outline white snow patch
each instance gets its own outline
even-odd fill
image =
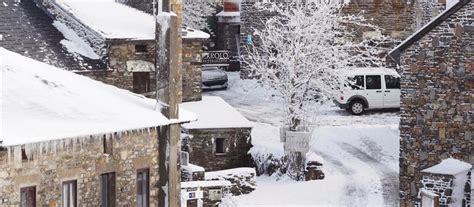
[[[254,125],[249,121],[236,110],[221,98],[213,96],[203,96],[201,101],[181,103],[180,107],[196,114],[199,119],[195,122],[190,123],[186,124],[183,124],[183,127],[189,129],[221,128],[250,128]]]
[[[471,170],[472,166],[471,164],[452,158],[448,158],[448,159],[443,160],[438,164],[426,169],[422,170],[422,172],[427,173],[435,174],[450,175],[456,175]]]
[[[0,47],[2,86],[2,95],[0,99],[2,103],[2,126],[1,137],[2,145],[7,146],[17,145],[69,138],[86,137],[93,135],[127,131],[165,125],[171,123],[159,112],[154,110],[155,104],[154,100],[102,83],[80,75],[42,63],[9,51]],[[181,109],[180,114],[180,121],[188,122],[196,119],[196,115]]]
[[[217,180],[219,181],[195,181],[181,182],[181,188],[188,188],[207,187],[226,186],[230,186],[232,185],[231,182],[222,180]]]
[[[67,40],[61,40],[61,42],[60,42],[69,52],[78,54],[91,59],[98,59],[101,57],[100,56],[96,54],[89,44],[87,43],[81,38],[71,29],[69,28],[64,24],[58,21],[54,21],[53,24],[63,35],[66,39]]]
[[[216,16],[221,17],[238,17],[240,16],[240,12],[230,12],[222,11],[217,14],[216,15]]]
[[[4,7],[8,7],[8,4],[6,2],[2,2]]]
[[[206,39],[210,38],[210,35],[208,33],[198,30],[193,29],[188,27],[187,27],[183,29],[183,33],[186,32],[184,36],[181,38],[198,39]]]
[[[462,206],[462,201],[465,195],[465,186],[467,182],[468,178],[467,173],[469,171],[464,171],[454,176],[453,187],[453,193],[452,197],[453,199],[451,204],[448,205],[451,207],[455,207]]]
[[[187,164],[189,165],[183,165],[182,168],[184,168],[188,170],[190,172],[203,172],[206,170],[203,167],[189,163]]]
[[[244,167],[240,168],[237,168],[225,170],[208,172],[205,173],[205,179],[208,180],[219,178],[233,177],[235,176],[239,177],[244,176],[248,177],[252,175],[256,175],[256,172],[254,168],[249,168]]]
[[[280,158],[284,156],[284,151],[283,144],[280,140],[280,133],[279,128],[269,124],[256,122],[254,123],[255,127],[252,130],[251,134],[253,147],[249,150],[249,154],[256,155],[273,155],[274,158]]]
[[[151,15],[120,3],[118,3],[113,0],[57,0],[58,5],[71,13],[84,24],[103,35],[105,38],[112,39],[130,38],[131,39],[155,39],[155,28],[154,17]]]

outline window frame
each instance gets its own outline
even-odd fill
[[[110,173],[106,173],[100,174],[99,180],[100,186],[100,206],[103,207],[113,207],[115,206],[116,192],[115,187],[116,189],[116,176],[115,172],[108,172]],[[106,179],[105,178],[106,183],[105,184],[106,188],[104,190],[104,176]],[[104,191],[106,193],[106,197],[104,200]],[[104,203],[105,201],[105,205],[103,205]]]
[[[227,139],[223,138],[215,138],[214,141],[214,151],[216,155],[225,155],[227,153],[225,147],[225,140]],[[218,140],[222,140],[223,141],[219,144],[218,145]],[[218,150],[220,146],[221,148],[222,146],[222,150]]]
[[[146,44],[135,44],[135,48],[134,46],[135,52],[137,54],[144,54],[148,53],[148,45]]]
[[[384,75],[384,81],[386,90],[387,89],[401,89],[400,86],[400,77],[398,77],[390,75]],[[389,87],[388,85],[387,78],[388,76],[390,80],[391,78],[391,82],[394,78],[396,82],[395,83],[395,87]]]
[[[143,169],[138,169],[137,172],[137,181],[136,179],[137,186],[136,193],[137,203],[137,207],[149,207],[150,205],[150,175],[149,168],[145,168]],[[144,175],[146,176],[145,185],[146,186],[145,189],[141,188],[140,187],[139,182],[139,178],[140,174]],[[145,190],[145,193],[143,193],[143,191],[141,195],[145,194],[144,198],[146,199],[145,203],[142,203],[142,205],[139,205],[140,195],[139,193],[141,190]]]
[[[133,91],[134,93],[138,93],[138,94],[150,92],[151,84],[150,72],[134,72],[132,73]]]
[[[70,204],[69,200],[70,199],[69,197],[70,193],[69,192],[69,185],[73,184],[73,194],[74,198],[73,205],[75,207],[77,207],[78,201],[77,196],[78,198],[77,184],[77,180],[70,180],[62,182],[62,206],[65,207],[72,207],[68,205]],[[68,196],[67,194],[68,200],[66,205],[64,202],[64,186],[67,186],[68,192]]]
[[[365,78],[365,89],[368,90],[381,90],[382,88],[382,77],[381,75],[366,75]],[[369,83],[368,78],[371,77],[376,77],[378,76],[378,80],[379,82],[378,84],[379,88],[369,88]]]
[[[26,205],[25,207],[36,207],[36,203],[37,195],[36,185],[32,186],[28,186],[22,187],[20,189],[20,207],[24,207],[23,205],[23,195],[22,197],[23,192],[25,192],[27,193],[26,198]],[[33,196],[32,202],[30,205],[28,202],[28,193],[32,191],[29,190],[32,190]]]

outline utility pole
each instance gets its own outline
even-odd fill
[[[179,120],[178,106],[180,99],[181,70],[178,64],[180,54],[177,52],[178,44],[178,29],[180,29],[177,23],[177,16],[170,13],[170,4],[168,0],[153,0],[153,6],[155,18],[155,45],[156,57],[155,61],[156,81],[156,93],[157,107],[165,117],[171,120]],[[158,185],[159,189],[158,198],[159,207],[180,207],[180,178],[179,161],[181,128],[179,123],[167,126],[162,126],[159,131],[158,136],[159,167],[158,165],[159,176]]]

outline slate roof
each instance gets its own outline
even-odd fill
[[[457,3],[452,6],[441,13],[428,23],[413,34],[406,39],[391,51],[389,52],[389,56],[391,56],[394,60],[398,60],[400,56],[401,53],[414,43],[421,39],[423,37],[436,27],[442,23],[446,20],[452,15],[469,3],[472,0],[459,0]]]
[[[22,0],[20,4],[18,0],[0,0],[0,37],[0,46],[17,53],[21,54],[39,61],[47,63],[68,70],[102,70],[106,69],[106,65],[101,60],[92,60],[69,52],[61,45],[60,41],[64,39],[63,35],[52,25],[53,19],[47,15],[44,11],[37,7],[33,0]]]

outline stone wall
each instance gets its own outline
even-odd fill
[[[400,155],[400,178],[401,206],[414,206],[417,200],[417,195],[420,188],[422,177],[420,170],[430,167],[449,157],[457,159],[473,164],[474,160],[472,135],[474,127],[472,116],[474,109],[474,60],[473,52],[474,44],[474,27],[472,23],[474,16],[474,4],[470,2],[460,10],[407,49],[401,56],[402,77],[401,88]]]
[[[143,95],[153,96],[153,93],[156,89],[156,75],[154,71],[154,41],[108,41],[108,64],[111,69],[104,71],[90,71],[78,72],[78,74],[84,75],[96,80],[128,90],[133,92],[133,72],[145,72],[150,71],[150,82],[149,91]],[[148,51],[147,53],[137,53],[135,50],[135,44],[143,45],[147,45]],[[137,69],[136,65],[140,65],[141,69]],[[149,70],[144,70],[143,68],[147,68]]]
[[[99,176],[104,173],[116,172],[116,206],[136,206],[136,178],[137,170],[148,168],[150,177],[150,206],[157,206],[157,189],[156,185],[158,177],[158,147],[156,130],[152,130],[151,134],[145,133],[131,133],[112,139],[113,146],[112,155],[103,154],[103,144],[101,138],[91,138],[84,141],[83,145],[72,147],[53,153],[49,151],[33,155],[33,160],[26,162],[0,162],[0,206],[20,206],[20,187],[36,185],[37,195],[37,206],[48,206],[52,207],[61,205],[62,181],[77,180],[78,200],[78,206],[100,206]]]
[[[423,175],[423,180],[422,178],[421,182],[424,188],[438,195],[439,195],[439,203],[441,206],[446,205],[452,200],[453,188],[453,181],[454,177],[453,176],[449,176],[439,175],[427,174],[429,175]]]
[[[192,101],[200,101],[202,98],[202,80],[201,67],[202,49],[203,39],[195,39],[183,38],[183,56],[182,54],[183,62],[183,84],[182,88],[183,92],[183,102]]]
[[[252,192],[256,189],[257,182],[256,179],[256,172],[254,168],[233,168],[235,169],[224,170],[222,171],[206,172],[205,176],[206,180],[214,181],[215,180],[228,181],[232,184],[229,188],[230,193],[234,196],[238,196],[244,194],[248,194]]]
[[[190,146],[191,148],[189,153],[190,163],[196,164],[203,167],[209,171],[221,170],[240,167],[249,167],[251,164],[250,157],[247,153],[251,147],[250,132],[251,132],[251,128],[236,128],[232,129],[192,129],[188,132],[193,135]],[[225,138],[224,146],[226,150],[226,154],[215,154],[215,138]]]

